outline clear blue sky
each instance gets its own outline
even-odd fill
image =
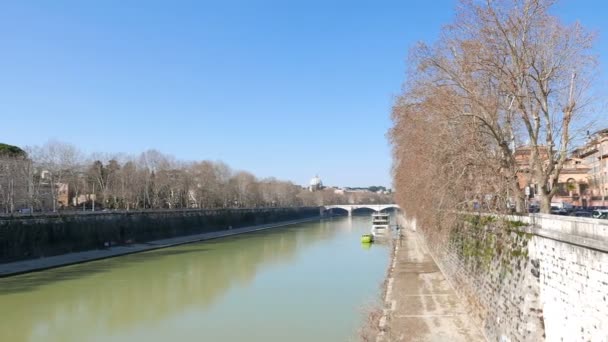
[[[185,160],[222,160],[236,169],[248,170],[261,177],[273,176],[302,184],[318,172],[325,184],[345,186],[390,185],[390,149],[385,136],[390,124],[390,106],[404,79],[405,61],[409,47],[419,40],[435,40],[441,26],[452,19],[455,1],[320,1],[105,1],[3,1],[0,5],[0,141],[21,146],[42,144],[51,138],[72,143],[86,152],[117,152],[138,153],[151,147]],[[578,19],[589,28],[601,33],[596,45],[602,61],[608,58],[605,35],[608,30],[608,5],[603,1],[565,1],[555,11],[567,21]]]

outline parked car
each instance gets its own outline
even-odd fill
[[[600,218],[602,215],[607,214],[608,214],[608,210],[606,209],[597,209],[592,212],[592,217],[596,218]]]
[[[588,211],[581,210],[577,210],[577,211],[572,212],[571,211],[570,216],[581,217],[587,217],[591,218],[592,217],[592,213]]]
[[[568,211],[573,209],[574,208],[572,204],[565,202],[552,202],[551,205],[552,210],[554,207],[560,209],[562,209]]]
[[[552,206],[551,209],[551,214],[558,215],[564,215],[562,216],[568,215],[569,212],[567,210],[560,208]]]

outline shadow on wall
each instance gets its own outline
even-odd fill
[[[318,216],[319,208],[279,208],[281,209],[251,210],[156,212],[139,212],[130,214],[80,215],[42,218],[13,218],[0,220],[0,263],[56,255],[101,248],[109,241],[115,244],[138,243],[166,238],[210,232],[261,224]]]

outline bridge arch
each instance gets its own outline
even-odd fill
[[[343,207],[339,206],[334,206],[336,207],[324,208],[324,211],[329,211],[333,213],[338,212],[343,212],[349,215],[350,217],[351,213],[351,210],[348,208]]]
[[[355,205],[354,208],[355,209],[365,208],[373,210],[377,212],[380,212],[384,210],[393,208],[396,209],[400,209],[398,205],[394,204],[389,204],[385,205]]]
[[[359,204],[355,205],[328,205],[320,207],[322,212],[334,209],[339,209],[346,210],[351,217],[353,211],[359,209],[370,209],[376,212],[380,212],[384,210],[392,208],[400,210],[400,207],[396,204]]]
[[[378,211],[369,207],[364,207],[366,206],[361,207],[357,206],[358,207],[353,207],[352,210],[353,213],[357,212],[360,213],[371,213],[376,212]]]

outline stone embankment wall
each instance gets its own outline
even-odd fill
[[[462,227],[448,238],[439,239],[420,229],[419,238],[435,248],[429,249],[440,267],[456,289],[470,305],[471,310],[478,319],[487,338],[491,341],[608,341],[608,221],[592,219],[537,214],[523,217],[509,217],[501,224],[508,229],[495,229],[500,221],[481,217],[464,223]],[[415,227],[415,223],[409,222],[410,227]]]
[[[102,248],[109,241],[112,245],[121,244],[138,243],[172,237],[210,232],[255,225],[319,216],[319,207],[306,208],[233,209],[215,210],[185,210],[106,212],[83,214],[60,214],[17,217],[0,217],[0,263],[39,257],[58,255],[73,252]]]

